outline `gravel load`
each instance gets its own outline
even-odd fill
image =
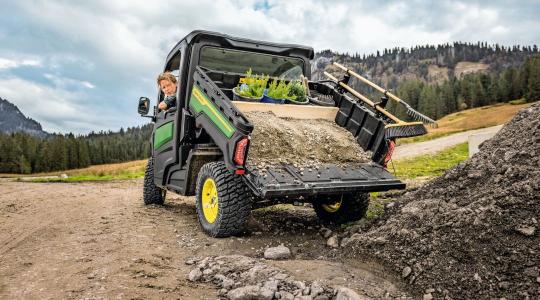
[[[391,203],[383,216],[360,231],[341,239],[341,246],[361,257],[368,255],[377,259],[397,272],[423,299],[488,299],[493,298],[520,299],[540,299],[540,106],[539,102],[530,107],[522,110],[493,138],[483,143],[479,152],[470,159],[449,170],[442,176],[432,181],[415,191],[407,193],[397,202]]]
[[[340,165],[351,163],[370,162],[371,153],[364,151],[359,145],[352,134],[332,121],[321,119],[298,119],[277,117],[272,112],[249,112],[244,114],[254,126],[248,157],[248,164],[260,168],[284,163],[305,166],[314,166],[326,163],[334,163]]]

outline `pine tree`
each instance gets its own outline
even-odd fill
[[[473,80],[471,88],[471,100],[472,106],[470,107],[478,107],[483,106],[487,104],[485,91],[479,76],[473,76]]]
[[[89,166],[90,164],[90,157],[88,147],[88,145],[86,141],[82,139],[77,140],[78,155],[79,161],[79,167],[83,168]]]
[[[421,91],[418,106],[418,110],[423,113],[432,118],[436,118],[436,96],[435,91],[433,87],[428,85],[425,85]]]
[[[439,96],[441,104],[438,108],[438,117],[441,117],[447,114],[457,111],[457,105],[456,100],[454,94],[454,90],[452,84],[448,81],[446,81],[441,87],[441,91]]]
[[[529,102],[540,100],[540,56],[535,56],[529,60],[528,64],[529,66],[529,70],[526,95],[525,94],[525,99]]]

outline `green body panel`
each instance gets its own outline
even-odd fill
[[[232,137],[236,129],[233,125],[219,110],[206,94],[201,91],[198,87],[194,85],[191,95],[190,102],[190,107],[197,113],[204,112],[221,132],[228,138]]]
[[[160,127],[155,130],[154,141],[153,146],[154,144],[154,149],[158,149],[159,148],[163,145],[171,140],[172,140],[173,136],[174,128],[174,124],[173,122],[169,122],[160,126]]]

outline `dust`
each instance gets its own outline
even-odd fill
[[[324,163],[332,163],[339,164],[369,162],[372,154],[363,150],[350,132],[331,121],[322,119],[311,120],[276,117],[272,112],[250,112],[244,114],[253,123],[254,127],[248,155],[248,164],[254,165],[260,168],[284,163],[304,166],[309,165],[318,165]]]

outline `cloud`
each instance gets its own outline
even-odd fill
[[[112,123],[110,118],[103,118],[103,116],[98,114],[88,113],[96,109],[88,105],[81,104],[81,99],[84,95],[73,92],[69,92],[61,88],[56,88],[28,81],[18,78],[5,78],[0,80],[0,95],[12,102],[16,103],[25,115],[39,121],[45,130],[51,132],[67,132],[84,133],[93,130],[107,130]]]
[[[40,59],[30,58],[16,59],[12,59],[4,58],[0,57],[0,70],[4,69],[8,69],[17,68],[23,66],[34,67],[38,67],[42,66],[42,62]]]
[[[65,89],[71,88],[72,89],[76,89],[82,87],[89,89],[91,89],[95,88],[95,85],[90,82],[83,80],[79,80],[71,78],[63,77],[55,75],[49,73],[45,73],[43,76],[49,80],[53,83],[55,87]]]
[[[107,128],[114,129],[141,124],[147,121],[136,116],[135,107],[138,96],[152,96],[156,94],[155,77],[162,69],[166,55],[180,39],[194,29],[205,29],[253,39],[309,45],[318,50],[331,49],[343,52],[368,54],[384,48],[403,47],[459,41],[471,42],[482,41],[505,44],[539,44],[540,33],[533,29],[540,27],[540,3],[526,0],[518,5],[504,1],[412,1],[301,0],[294,1],[276,0],[200,0],[194,1],[174,0],[151,3],[142,0],[92,1],[37,0],[33,1],[6,1],[0,14],[0,78],[3,84],[0,95],[20,105],[22,110],[55,130],[82,132]],[[59,111],[85,111],[85,117],[74,118],[69,114],[52,114],[47,104],[52,102]],[[30,97],[23,87],[28,86],[44,97]],[[21,86],[8,86],[8,80]]]

